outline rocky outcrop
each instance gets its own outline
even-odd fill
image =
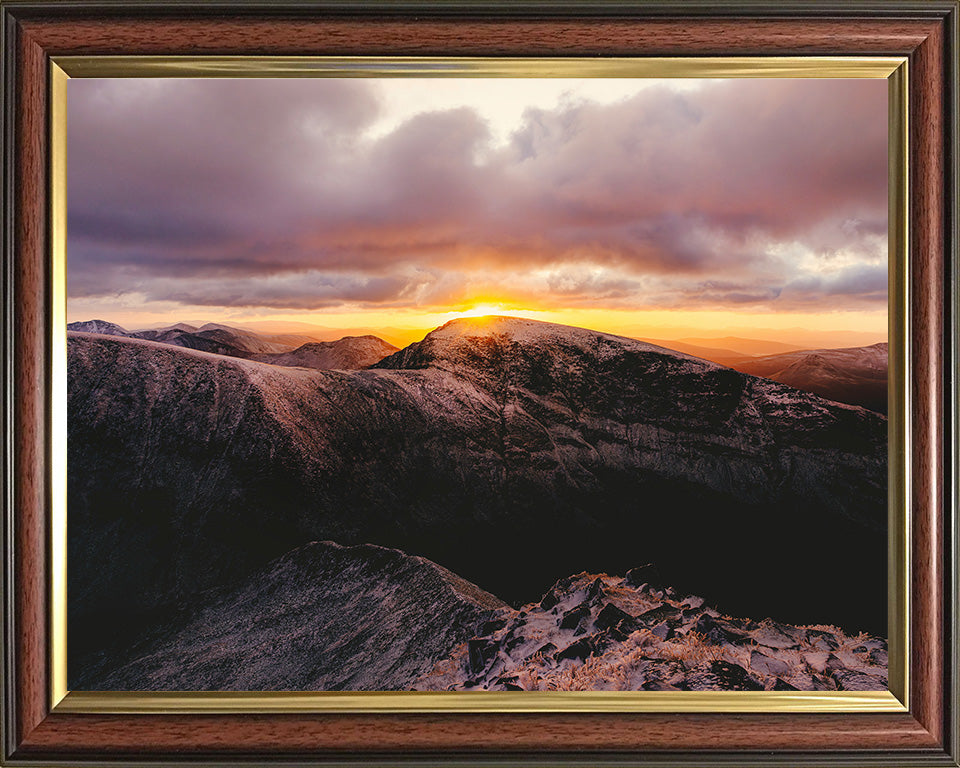
[[[558,581],[539,602],[526,605],[520,610],[502,608],[472,637],[412,685],[417,690],[791,690],[821,691],[887,689],[887,648],[885,640],[864,634],[850,637],[837,627],[792,625],[766,620],[760,622],[721,615],[696,596],[682,596],[671,588],[637,581],[636,574],[623,578],[583,573]]]
[[[307,343],[290,352],[255,355],[253,359],[275,365],[313,368],[320,370],[358,370],[370,367],[384,358],[396,352],[398,348],[373,335],[355,337],[345,337],[336,341]]]
[[[530,320],[455,321],[366,371],[323,371],[281,367],[121,337],[72,334],[69,343],[70,652],[93,652],[125,627],[134,635],[204,590],[237,583],[274,558],[309,541],[328,538],[349,544],[371,541],[431,558],[516,606],[537,598],[563,572],[624,570],[640,559],[655,561],[665,582],[693,592],[708,584],[710,603],[730,613],[883,632],[886,620],[886,422],[883,417],[637,341]]]
[[[370,544],[345,548],[332,542],[314,542],[286,554],[235,587],[199,594],[189,609],[136,642],[133,647],[114,648],[83,668],[73,686],[80,690],[403,690],[478,630],[494,610],[506,607],[502,601],[428,560]]]

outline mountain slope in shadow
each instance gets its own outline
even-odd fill
[[[477,632],[494,610],[506,607],[502,601],[428,560],[370,544],[345,548],[332,542],[312,542],[280,557],[239,584],[199,595],[189,610],[143,636],[130,648],[110,648],[84,664],[75,680],[75,690],[401,690]]]

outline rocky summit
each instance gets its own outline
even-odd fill
[[[652,568],[630,570],[624,578],[583,573],[558,581],[539,602],[526,605],[520,610],[502,608],[482,625],[479,632],[412,684],[417,690],[742,690],[866,691],[887,689],[887,646],[884,640],[861,633],[853,637],[832,626],[797,626],[769,620],[757,621],[728,617],[705,605],[702,597],[684,595],[650,582]]]
[[[122,336],[72,333],[68,345],[68,446],[71,672],[122,634],[130,642],[208,590],[235,586],[278,557],[311,541],[372,542],[429,558],[515,606],[536,600],[562,573],[623,571],[640,561],[656,562],[665,582],[682,591],[710,590],[705,596],[719,611],[883,633],[886,625],[886,419],[877,413],[838,403],[646,343],[581,329],[510,318],[482,318],[449,323],[365,371],[326,371],[284,367]]]

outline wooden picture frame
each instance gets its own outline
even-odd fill
[[[900,0],[711,4],[416,3],[97,2],[93,0],[25,2],[0,0],[3,27],[4,291],[3,339],[5,444],[3,763],[13,765],[140,763],[463,763],[792,764],[959,765],[957,621],[957,142],[957,2]],[[52,71],[55,57],[118,55],[173,56],[444,56],[493,57],[888,56],[908,58],[909,275],[909,508],[909,707],[907,711],[839,713],[719,712],[370,712],[83,713],[53,706],[51,691],[51,497],[57,492],[50,425],[55,393],[51,379],[53,313],[50,215]]]

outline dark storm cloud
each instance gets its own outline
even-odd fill
[[[366,136],[380,109],[373,83],[358,79],[293,80],[71,81],[69,88],[68,215],[70,296],[92,296],[135,291],[150,297],[204,305],[308,308],[346,302],[399,306],[466,295],[478,272],[493,286],[508,287],[516,270],[543,271],[541,295],[585,302],[659,303],[658,296],[734,305],[777,302],[794,306],[841,294],[880,302],[886,291],[872,275],[884,272],[886,224],[886,90],[884,81],[743,80],[711,83],[688,93],[655,86],[617,104],[571,103],[553,110],[530,109],[506,146],[494,146],[483,118],[468,108],[420,114],[375,140]],[[825,265],[839,256],[857,262],[849,279],[782,255],[782,244],[792,244]]]

